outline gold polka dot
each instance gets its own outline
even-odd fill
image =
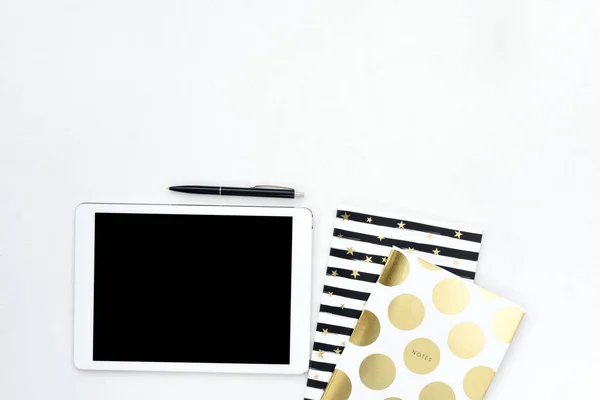
[[[448,384],[441,382],[432,382],[424,387],[421,391],[419,396],[419,400],[455,400],[456,398],[455,394],[453,390]]]
[[[481,400],[483,399],[492,380],[495,374],[495,373],[491,368],[484,366],[479,366],[470,370],[466,375],[463,381],[463,389],[467,396],[472,400]]]
[[[522,319],[524,314],[522,310],[514,306],[506,306],[497,312],[493,320],[493,332],[498,339],[506,343],[510,343],[511,342]]]
[[[422,375],[430,373],[436,369],[440,361],[440,351],[437,345],[429,339],[425,338],[419,338],[410,342],[406,347],[404,351],[404,362],[408,369],[414,373]]]
[[[405,281],[409,273],[410,268],[408,259],[400,252],[394,249],[390,254],[379,279],[380,283],[386,286],[395,286]]]
[[[435,271],[439,271],[441,269],[435,265],[428,262],[419,258],[419,263],[425,268],[429,270]]]
[[[335,369],[332,376],[330,381],[326,388],[321,400],[346,400],[350,397],[352,390],[352,384],[350,378],[342,371],[338,369]]]
[[[500,297],[495,294],[489,291],[478,286],[476,286],[481,294],[486,298],[492,300],[498,299]]]
[[[396,374],[396,368],[391,358],[383,354],[372,354],[363,360],[359,368],[359,375],[364,385],[373,390],[382,390],[390,386],[394,381]]]
[[[376,341],[379,336],[381,327],[380,322],[375,314],[367,310],[363,310],[356,327],[353,332],[350,338],[350,342],[358,346],[366,346],[371,344]]]
[[[466,359],[475,357],[484,349],[485,339],[482,329],[476,324],[469,322],[457,324],[450,332],[448,338],[448,346],[453,354],[460,358]]]
[[[433,294],[433,301],[436,308],[444,314],[453,315],[460,313],[467,307],[469,300],[469,291],[464,282],[459,278],[448,278],[441,281],[434,287]]]
[[[425,315],[425,308],[421,300],[416,296],[409,294],[403,294],[396,297],[390,302],[388,309],[388,316],[392,324],[397,328],[405,331],[414,329],[422,323]]]

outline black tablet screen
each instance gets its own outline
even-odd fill
[[[100,361],[278,364],[290,364],[290,320],[292,240],[292,217],[134,214],[97,213],[95,219],[95,249],[93,329],[93,360]]]

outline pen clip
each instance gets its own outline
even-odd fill
[[[281,189],[294,190],[293,188],[289,187],[273,185],[256,185],[251,188],[258,189]]]

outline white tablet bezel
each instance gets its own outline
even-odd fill
[[[307,372],[310,352],[310,307],[312,252],[312,213],[307,208],[275,207],[179,205],[96,204],[85,203],[78,206],[76,210],[75,249],[74,325],[74,363],[77,368],[85,370],[175,371],[281,374],[299,374]],[[133,362],[118,362],[94,361],[92,356],[93,344],[93,303],[95,214],[99,212],[108,213],[184,214],[229,215],[274,216],[293,216],[292,275],[290,341],[290,364],[282,365],[252,364]]]

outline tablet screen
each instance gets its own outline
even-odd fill
[[[177,215],[96,213],[95,226],[93,331],[93,361],[273,364],[290,364],[290,324],[292,245],[292,217],[266,216]]]

